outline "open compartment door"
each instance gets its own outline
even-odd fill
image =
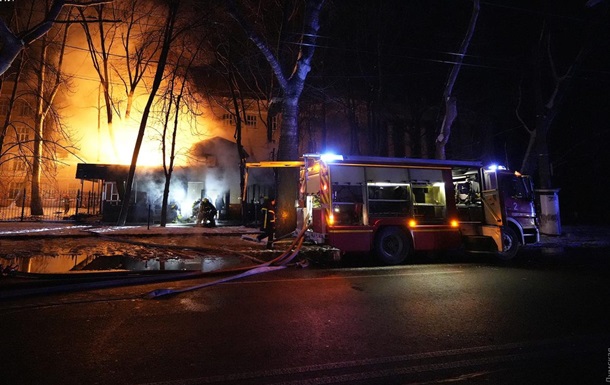
[[[483,170],[483,183],[482,200],[484,212],[484,221],[485,223],[482,228],[483,235],[491,237],[494,241],[499,251],[503,251],[502,229],[506,221],[503,206],[502,197],[498,189],[498,184],[497,173],[493,170]]]

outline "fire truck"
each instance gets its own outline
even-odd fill
[[[325,244],[338,249],[343,253],[373,253],[383,264],[397,264],[408,261],[415,252],[463,249],[467,251],[492,253],[505,261],[515,257],[521,245],[538,242],[539,237],[531,178],[499,167],[484,168],[481,162],[424,159],[305,154],[300,164],[300,187],[297,208],[298,227],[307,226],[306,239],[319,244]]]

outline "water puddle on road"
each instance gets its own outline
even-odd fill
[[[95,272],[104,271],[152,271],[156,270],[181,271],[202,271],[207,272],[236,267],[245,263],[244,258],[236,256],[220,256],[194,250],[188,247],[197,248],[190,237],[156,237],[152,240],[114,241],[90,237],[70,238],[20,240],[0,240],[0,264],[3,269],[12,268],[17,272],[46,274]],[[182,244],[183,248],[173,246]]]

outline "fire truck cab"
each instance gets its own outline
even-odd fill
[[[404,262],[415,252],[463,249],[468,251],[493,253],[505,260],[514,258],[521,245],[539,241],[532,184],[527,176],[499,168],[484,168],[480,162],[355,156],[327,156],[316,154],[305,154],[300,170],[300,193],[297,205],[298,228],[308,222],[307,239],[316,243],[329,245],[343,252],[373,252],[383,264],[398,264]]]

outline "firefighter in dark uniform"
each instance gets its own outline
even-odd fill
[[[214,205],[210,202],[208,198],[204,198],[200,204],[198,216],[197,220],[197,224],[202,223],[204,227],[214,227],[216,226],[215,222],[215,218],[217,211]]]
[[[275,230],[276,215],[275,208],[275,199],[267,199],[261,211],[263,220],[261,229],[263,232],[257,236],[257,241],[260,242],[265,238],[267,238],[267,242],[266,249],[273,249],[273,242]]]

